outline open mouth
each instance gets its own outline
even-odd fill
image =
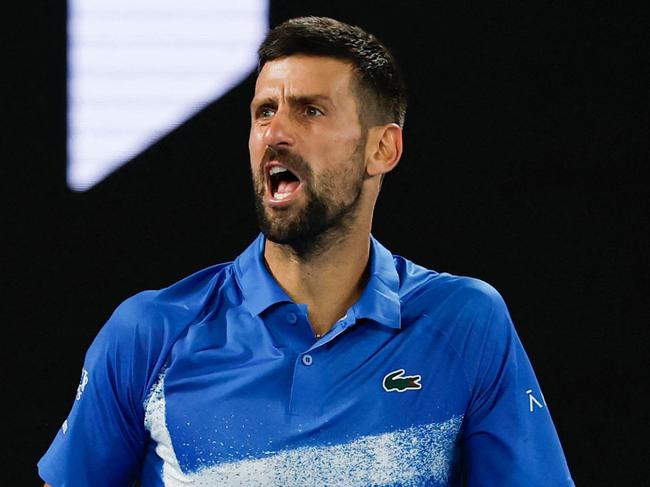
[[[270,200],[275,203],[287,201],[295,194],[301,185],[300,179],[292,172],[287,168],[277,163],[272,163],[267,166],[267,172],[268,178],[267,180],[270,193]]]

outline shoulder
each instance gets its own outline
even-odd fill
[[[136,334],[156,334],[175,335],[175,330],[185,327],[189,323],[205,314],[211,303],[211,298],[220,291],[222,285],[231,278],[231,262],[208,267],[190,275],[167,287],[155,290],[148,290],[142,291],[124,300],[115,310],[102,330],[103,333],[116,338]]]
[[[218,295],[225,288],[234,288],[230,262],[205,268],[163,289],[142,291],[124,300],[115,310],[96,336],[86,355],[86,361],[114,369],[127,367],[132,370],[139,370],[145,375],[150,377],[163,367],[169,352],[179,338],[185,334],[191,325],[200,321],[218,301]]]
[[[419,334],[430,335],[433,340],[440,340],[450,348],[461,362],[469,383],[473,383],[480,374],[480,370],[493,360],[500,361],[516,342],[516,332],[503,297],[492,285],[480,279],[432,271],[399,257],[395,260],[400,278],[403,322],[419,327]]]
[[[442,337],[461,355],[474,353],[486,347],[493,348],[507,347],[515,333],[507,306],[501,294],[491,285],[483,280],[472,277],[440,273],[427,269],[401,257],[395,257],[396,266],[400,279],[400,298],[402,309],[403,323],[417,323],[434,334]]]
[[[503,297],[493,286],[483,280],[467,276],[460,276],[447,273],[440,273],[426,268],[399,256],[394,256],[400,283],[399,293],[401,302],[408,308],[413,308],[416,312],[429,314],[438,313],[488,314],[498,311],[504,311],[506,307]]]

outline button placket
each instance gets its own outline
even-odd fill
[[[356,316],[352,307],[346,314],[335,323],[334,327],[316,341],[306,352],[310,352],[330,342],[331,341],[356,322]]]
[[[314,414],[316,404],[318,403],[318,399],[321,395],[320,391],[322,387],[320,381],[315,380],[319,372],[312,353],[304,352],[296,357],[293,375],[289,408],[290,413],[293,415],[301,416]]]
[[[318,380],[321,370],[315,360],[319,353],[325,353],[322,347],[334,339],[348,328],[356,323],[356,315],[352,307],[343,317],[339,318],[332,329],[306,350],[298,355],[295,362],[289,407],[291,416],[310,417],[318,413],[321,407],[320,400],[323,390],[323,382]]]

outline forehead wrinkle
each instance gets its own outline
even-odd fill
[[[326,98],[333,103],[334,97],[339,95],[343,91],[351,94],[356,74],[352,65],[338,59],[296,55],[268,62],[259,74],[256,83],[256,94],[263,99],[268,98],[270,102],[278,98],[286,99],[290,95],[295,98]],[[328,82],[322,78],[327,78],[331,73],[335,77]],[[312,64],[316,58],[321,64],[316,65]],[[345,66],[345,71],[341,71],[339,66]]]
[[[280,97],[270,95],[263,97],[255,98],[251,101],[251,105],[258,104],[277,103],[278,98],[286,99],[290,104],[300,105],[314,102],[325,103],[332,105],[334,105],[334,103],[331,96],[322,94],[306,94],[302,95],[299,94],[295,95],[284,95]]]
[[[302,105],[310,103],[325,103],[330,105],[334,105],[332,98],[330,96],[322,94],[307,94],[301,95],[290,95],[286,97],[287,101],[292,105]]]

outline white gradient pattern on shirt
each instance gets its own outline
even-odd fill
[[[163,461],[163,481],[165,486],[170,485],[192,485],[191,480],[182,472],[176,456],[166,422],[166,404],[164,394],[164,383],[166,369],[160,373],[158,381],[153,387],[145,404],[145,427],[150,433],[151,437],[156,443],[156,452]]]
[[[440,485],[446,485],[449,477],[456,439],[462,423],[462,416],[455,416],[444,422],[420,425],[377,435],[364,436],[349,442],[335,445],[305,446],[294,449],[268,453],[265,457],[241,460],[206,466],[194,472],[183,473],[176,457],[165,421],[164,374],[160,379],[147,402],[145,424],[153,440],[157,442],[156,452],[163,460],[163,482],[166,487],[187,486],[239,486],[243,485],[292,487],[303,486],[373,486],[389,485],[416,486],[432,480]]]

